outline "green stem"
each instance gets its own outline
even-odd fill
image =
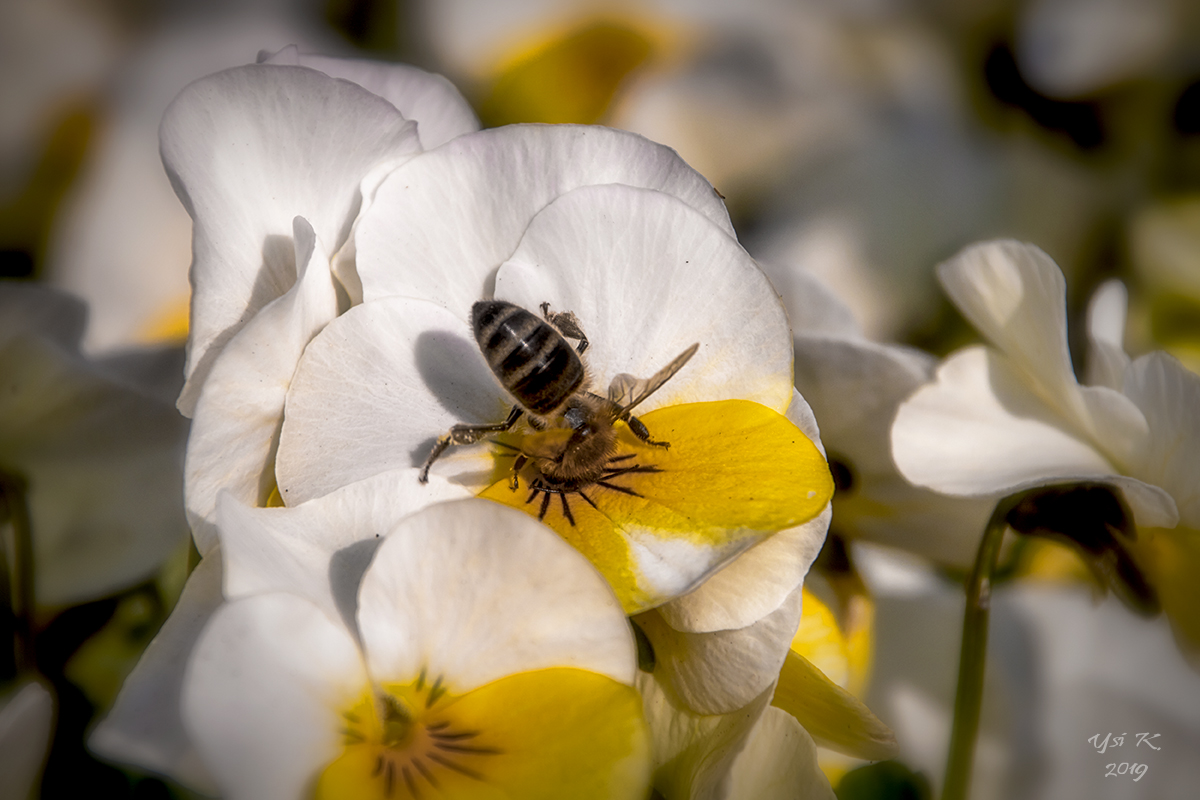
[[[27,484],[23,477],[0,468],[0,505],[5,511],[12,535],[10,571],[12,598],[12,608],[15,620],[14,658],[18,674],[36,671],[33,621],[35,602],[32,530],[27,500]]]
[[[976,561],[967,586],[958,678],[950,743],[942,800],[967,800],[979,723],[985,670],[992,577],[996,567],[1004,534],[1008,527],[1007,517],[1019,498],[1014,496],[1005,498],[998,503],[987,525],[980,544]]]

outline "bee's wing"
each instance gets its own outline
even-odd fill
[[[699,343],[694,343],[664,367],[648,379],[640,379],[625,373],[616,376],[610,385],[608,392],[609,399],[620,407],[618,418],[623,417],[661,387],[683,367],[698,350]]]

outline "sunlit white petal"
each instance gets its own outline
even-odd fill
[[[236,600],[219,607],[197,643],[186,676],[183,697],[184,722],[224,794],[230,797],[293,800],[308,791],[315,769],[329,762],[341,751],[340,711],[352,705],[370,684],[356,644],[349,631],[302,598],[285,594],[265,594]]]
[[[710,184],[669,149],[632,134],[604,128],[566,125],[516,125],[465,135],[404,165],[385,180],[356,231],[357,269],[362,282],[364,301],[397,294],[437,301],[465,319],[473,302],[490,293],[490,279],[496,267],[512,255],[531,218],[555,198],[579,186],[618,184],[654,189],[680,198],[732,235],[726,209]]]
[[[304,216],[331,253],[345,243],[361,199],[359,186],[366,173],[383,162],[398,162],[420,150],[414,126],[392,104],[358,86],[303,67],[257,65],[224,71],[192,84],[170,105],[160,130],[163,159],[175,187],[194,220],[192,281],[193,288],[188,377],[180,407],[189,412],[217,353],[253,314],[291,287],[298,275],[291,242],[293,217]]]
[[[311,226],[300,216],[294,220],[295,261],[298,271],[297,282],[280,297],[272,301],[236,333],[214,361],[197,403],[187,450],[186,477],[186,502],[197,546],[203,554],[216,545],[214,520],[218,492],[229,491],[245,504],[264,505],[275,485],[273,465],[286,394],[301,354],[312,337],[337,315],[338,300],[327,258]]]
[[[589,562],[558,536],[523,513],[482,499],[433,506],[402,521],[380,547],[363,580],[359,598],[359,624],[371,674],[380,680],[412,680],[424,670],[431,676],[440,676],[457,691],[468,691],[510,673],[562,666],[586,669],[632,685],[637,666],[634,642],[615,595]]]

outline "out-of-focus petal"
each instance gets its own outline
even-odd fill
[[[832,681],[802,655],[789,651],[783,666],[772,704],[794,716],[820,745],[857,758],[879,760],[896,757],[898,751],[895,735],[856,697]]]
[[[152,770],[167,776],[201,793],[215,794],[217,787],[195,748],[182,720],[182,694],[185,669],[198,639],[212,615],[222,602],[222,560],[219,548],[202,559],[193,571],[173,611],[126,680],[110,712],[98,725],[88,739],[88,746],[103,758]]]
[[[13,689],[0,699],[0,797],[24,800],[33,796],[44,766],[54,724],[54,699],[48,688],[38,681],[28,681]]]
[[[951,355],[938,369],[935,382],[920,389],[899,407],[892,430],[892,453],[901,474],[918,485],[957,495],[996,493],[1030,480],[1069,475],[1110,475],[1118,471],[1088,443],[1062,430],[1054,410],[1029,393],[1021,376],[1005,357],[982,347],[970,347]]]
[[[381,184],[371,208],[363,215],[356,233],[357,267],[365,301],[396,294],[434,300],[466,320],[472,303],[488,294],[494,269],[513,254],[532,217],[555,198],[580,186],[618,184],[653,189],[673,195],[702,213],[732,236],[733,232],[726,209],[711,185],[670,150],[633,134],[597,127],[563,125],[516,125],[465,135],[400,167]]]
[[[65,350],[76,352],[87,325],[88,312],[87,305],[74,296],[32,283],[5,280],[0,286],[0,345],[17,335],[32,334],[49,339]]]
[[[1180,26],[1176,16],[1182,5],[1171,0],[1036,0],[1025,6],[1019,22],[1017,43],[1022,73],[1040,91],[1056,97],[1076,97],[1090,94],[1118,82],[1131,80],[1159,65],[1176,43]]]
[[[359,596],[359,626],[370,671],[376,680],[403,682],[413,681],[424,671],[431,679],[437,675],[456,692],[465,692],[510,673],[556,667],[588,669],[632,686],[636,669],[634,638],[610,588],[581,555],[543,526],[523,514],[480,499],[435,505],[403,520],[380,547],[364,577]]]
[[[875,343],[864,339],[852,340],[813,336],[797,337],[795,351],[795,378],[797,387],[811,406],[821,426],[823,436],[838,458],[846,459],[855,471],[873,474],[886,474],[894,471],[890,454],[890,430],[895,410],[903,400],[933,375],[933,359],[920,351]]]
[[[180,514],[181,458],[187,424],[169,404],[160,402],[112,379],[74,353],[66,352],[45,339],[24,336],[0,342],[0,462],[26,479],[33,534],[38,602],[51,605],[70,604],[108,593],[149,575],[186,536],[186,523]]]
[[[1087,317],[1088,344],[1086,384],[1104,386],[1121,392],[1123,386],[1125,371],[1131,362],[1123,347],[1123,342],[1127,309],[1127,292],[1123,283],[1117,279],[1112,279],[1101,285],[1094,293],[1089,303]]]
[[[744,748],[733,764],[728,796],[729,800],[834,800],[835,796],[828,779],[817,765],[817,749],[812,737],[791,715],[776,707],[768,707],[751,733]]]
[[[405,120],[392,104],[356,85],[303,67],[256,65],[231,69],[197,81],[184,90],[168,109],[160,131],[163,159],[174,186],[194,219],[191,322],[187,384],[179,405],[188,414],[220,348],[261,308],[288,290],[298,277],[291,239],[294,216],[303,216],[332,255],[346,241],[361,201],[360,184],[370,170],[406,159],[420,150],[414,124]]]
[[[916,485],[959,496],[992,496],[1048,483],[1099,479],[1119,487],[1140,525],[1171,527],[1179,517],[1173,500],[1160,488],[1121,474],[1089,444],[1062,430],[1054,411],[1034,397],[1006,357],[982,347],[970,347],[953,354],[938,369],[936,381],[920,389],[899,408],[892,430],[893,457],[901,474]]]
[[[1007,239],[972,245],[938,267],[938,275],[947,294],[977,329],[1011,360],[1011,365],[1039,398],[1059,415],[1058,426],[1088,439],[1109,458],[1124,466],[1146,429],[1146,421],[1126,397],[1103,386],[1080,387],[1075,379],[1067,342],[1065,298],[1065,278],[1049,256],[1038,248]]]
[[[1191,528],[1200,529],[1200,376],[1184,368],[1177,359],[1158,350],[1136,359],[1126,374],[1125,391],[1144,413],[1149,424],[1150,433],[1137,456],[1138,464],[1137,477],[1168,490],[1178,507],[1180,520]]]

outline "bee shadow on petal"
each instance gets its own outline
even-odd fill
[[[329,576],[331,592],[339,614],[349,630],[356,631],[358,589],[366,569],[371,562],[382,538],[373,538],[356,542],[332,553],[329,566]]]
[[[503,421],[512,403],[497,383],[486,363],[474,339],[448,330],[428,330],[419,334],[414,345],[414,355],[417,371],[442,413],[433,410],[420,416],[425,419],[436,416],[443,418],[427,432],[428,436],[410,454],[414,466],[422,464],[438,438],[446,433],[451,425],[458,423],[483,424]]]

